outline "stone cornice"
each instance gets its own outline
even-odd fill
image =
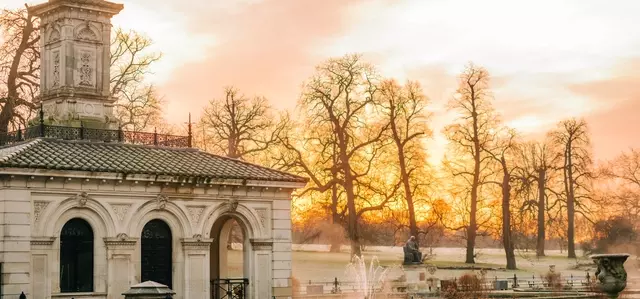
[[[203,239],[199,237],[195,237],[197,238],[185,238],[181,239],[181,241],[182,245],[185,250],[209,250],[211,243],[212,245],[213,239]]]
[[[118,183],[149,184],[155,184],[161,186],[172,186],[190,188],[199,188],[242,187],[250,189],[258,189],[263,191],[286,190],[291,190],[303,188],[307,183],[278,181],[243,180],[235,179],[216,179],[209,183],[198,183],[186,182],[179,180],[182,178],[175,176],[161,176],[138,174],[128,174],[101,172],[50,170],[22,168],[0,167],[0,171],[4,176],[15,177],[25,177],[29,179],[52,179],[50,178],[78,179],[95,181],[97,180],[103,183],[114,181]]]
[[[29,11],[34,15],[38,16],[43,14],[57,9],[66,7],[80,9],[84,9],[106,13],[111,15],[115,15],[119,13],[124,7],[124,5],[107,1],[97,0],[51,0],[47,2],[29,7]]]
[[[52,246],[56,238],[57,237],[32,237],[31,241],[30,239],[30,244],[33,246]]]
[[[250,242],[254,250],[271,250],[273,246],[273,240],[271,239],[250,239]]]
[[[111,249],[118,248],[123,248],[130,249],[134,248],[139,238],[135,238],[129,237],[125,234],[120,234],[116,237],[108,237],[103,239],[106,246]]]

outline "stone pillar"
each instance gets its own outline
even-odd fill
[[[55,249],[53,245],[56,239],[55,237],[32,237],[31,242],[31,260],[32,266],[31,281],[33,288],[32,299],[43,299],[51,297],[52,289],[52,285],[51,275],[52,271],[51,266],[58,252]]]
[[[130,285],[135,281],[135,266],[134,261],[138,259],[134,258],[136,244],[139,239],[128,237],[126,234],[122,233],[114,238],[104,238],[104,242],[107,248],[108,280],[107,299],[121,299],[124,292],[128,290]]]
[[[183,298],[209,298],[211,293],[210,284],[210,263],[209,256],[212,239],[202,239],[200,235],[196,235],[196,238],[188,238],[182,239],[182,244],[184,253],[185,267],[184,285],[185,285]]]
[[[251,243],[253,254],[254,264],[255,266],[253,276],[256,280],[251,282],[254,286],[253,290],[255,295],[253,298],[271,298],[273,283],[271,276],[273,267],[273,257],[272,253],[273,247],[273,241],[266,239],[252,239]]]
[[[2,190],[0,193],[0,224],[2,228],[0,232],[2,236],[0,251],[0,260],[3,264],[2,271],[2,280],[3,282],[2,291],[4,298],[17,298],[23,291],[30,298],[32,293],[30,281],[31,263],[31,224],[30,217],[32,209],[31,206],[31,196],[29,190]],[[25,187],[20,186],[21,182],[17,180],[9,180],[6,184],[17,187]]]
[[[272,273],[273,285],[272,289],[273,291],[272,295],[281,298],[291,298],[292,294],[292,285],[291,281],[292,271],[291,234],[291,200],[274,200],[272,208],[273,230],[273,239],[272,256],[273,266]]]

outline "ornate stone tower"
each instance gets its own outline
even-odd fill
[[[110,60],[111,18],[123,9],[123,5],[100,0],[50,0],[46,3],[30,7],[30,12],[41,19],[40,35],[41,39],[41,99],[47,121],[61,125],[76,126],[82,125],[95,128],[112,128],[117,124],[112,110],[114,101],[110,92]]]

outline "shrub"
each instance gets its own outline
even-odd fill
[[[548,287],[555,290],[559,290],[563,288],[562,287],[561,277],[559,273],[551,272],[553,271],[548,271],[544,276],[543,274],[542,278]]]

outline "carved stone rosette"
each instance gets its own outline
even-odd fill
[[[597,270],[595,274],[599,282],[599,287],[601,291],[605,293],[611,298],[618,298],[619,293],[623,291],[626,287],[627,278],[627,274],[624,267],[625,262],[629,256],[629,254],[600,254],[591,256],[597,266]]]

